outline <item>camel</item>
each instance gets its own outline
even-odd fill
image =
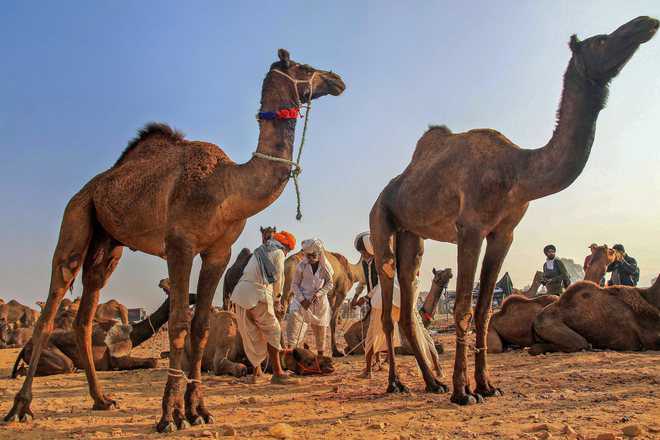
[[[585,273],[584,280],[591,281],[598,284],[604,277],[608,267],[615,259],[615,251],[606,245],[602,245],[597,247],[592,255],[592,258],[590,264]]]
[[[419,312],[422,318],[422,322],[425,328],[429,327],[436,312],[438,303],[439,303],[441,297],[449,282],[453,276],[451,268],[447,268],[443,270],[438,270],[433,268],[432,272],[434,276],[431,287]]]
[[[168,321],[170,303],[168,297],[163,304],[152,314],[146,319],[132,325],[120,323],[113,319],[94,322],[92,333],[94,363],[97,371],[125,370],[155,368],[157,363],[157,358],[143,358],[133,357],[129,355],[131,349],[138,346],[153,336],[161,326]],[[71,329],[56,329],[52,334],[38,362],[35,376],[44,376],[69,373],[84,367],[77,346],[75,330]],[[29,341],[17,356],[12,373],[12,378],[17,377],[18,373],[25,369],[18,366],[22,363],[29,364],[33,347],[32,341]],[[193,294],[189,294],[189,300],[191,304],[195,303],[197,297]]]
[[[33,327],[41,314],[35,310],[12,299],[6,303],[3,300],[0,304],[0,321],[4,321],[10,325],[19,325],[23,327]]]
[[[532,298],[516,294],[512,294],[505,299],[500,310],[493,315],[489,322],[487,341],[487,347],[488,353],[500,353],[509,347],[529,347],[534,343],[533,324],[535,318],[545,307],[557,301],[559,297],[552,295],[543,295]]]
[[[660,350],[660,282],[656,281],[650,288],[641,288],[615,285],[603,288],[591,281],[580,281],[570,286],[556,302],[543,309],[536,317],[533,324],[534,332],[539,341],[530,347],[529,353],[535,355],[550,352],[574,352],[592,348],[625,351]]]
[[[99,304],[94,316],[94,322],[115,321],[119,320],[122,324],[129,325],[128,316],[128,311],[126,307],[114,299],[112,299],[105,303]],[[69,330],[73,329],[76,317],[78,313],[80,302],[80,298],[76,298],[72,303],[70,300],[68,306],[60,304],[54,320],[54,329],[60,329]],[[42,303],[38,303],[43,309]]]
[[[581,41],[573,34],[569,44],[572,55],[566,71],[557,124],[551,139],[544,147],[533,150],[522,149],[498,132],[489,128],[453,134],[446,126],[433,126],[419,139],[410,163],[403,172],[388,183],[376,201],[370,213],[370,228],[383,295],[383,325],[388,337],[389,374],[387,392],[408,391],[398,376],[392,341],[393,324],[391,318],[393,284],[396,273],[401,289],[401,324],[407,339],[416,341],[412,324],[415,305],[413,283],[423,255],[423,239],[429,239],[458,244],[457,296],[454,311],[456,327],[456,346],[451,401],[461,406],[482,401],[482,396],[498,396],[502,392],[491,383],[487,368],[486,337],[494,287],[500,270],[513,239],[513,231],[526,212],[530,201],[556,193],[569,186],[584,169],[593,143],[596,119],[605,102],[609,83],[621,70],[641,44],[651,39],[657,31],[658,21],[648,17],[639,17],[623,25],[609,35],[598,35]],[[468,330],[472,319],[471,297],[479,256],[485,238],[487,244],[480,275],[480,290],[475,312],[476,336],[475,376],[476,388],[471,390],[467,367]],[[412,345],[428,392],[447,392],[448,387],[436,379],[421,355],[419,343]]]
[[[554,295],[544,295],[532,298],[528,295],[511,295],[505,300],[501,309],[493,315],[489,323],[487,341],[488,353],[500,353],[510,347],[530,347],[535,343],[534,322],[538,315],[548,306],[555,303],[559,298]],[[594,282],[599,282],[604,275],[607,267],[614,259],[614,252],[605,245],[596,248],[589,267],[585,275],[585,279]]]
[[[33,328],[30,324],[28,314],[23,313],[19,322],[11,324],[4,319],[0,319],[0,349],[9,348],[21,348],[29,341],[33,333]]]
[[[541,282],[543,278],[543,271],[536,271],[529,288],[526,290],[516,289],[514,288],[512,294],[519,295],[529,298],[532,298],[536,296],[541,285]]]
[[[223,310],[228,311],[230,310],[231,304],[230,298],[233,291],[240,279],[243,273],[245,267],[249,261],[253,253],[247,248],[243,248],[238,255],[233,265],[229,267],[225,273],[223,288],[223,302],[222,306]]]
[[[332,311],[330,326],[332,357],[341,357],[345,354],[337,347],[336,334],[336,327],[339,310],[346,297],[347,293],[355,283],[366,283],[365,274],[360,264],[352,264],[342,255],[335,252],[325,251],[325,258],[332,267],[334,272],[333,277],[334,286],[332,291],[328,294],[328,298]],[[293,298],[291,287],[296,268],[305,255],[301,251],[288,257],[285,261],[285,280],[283,290],[283,296],[281,301],[285,309],[284,314],[288,309],[288,307]]]
[[[202,371],[212,371],[215,375],[229,375],[240,377],[247,375],[249,362],[244,352],[243,346],[235,316],[232,312],[217,310],[211,313],[208,342],[202,360]],[[329,374],[334,371],[331,358],[323,356],[318,356],[306,348],[297,348],[290,350],[283,350],[280,354],[283,368],[299,375],[312,374]],[[186,352],[190,353],[190,338],[186,339]]]
[[[201,361],[208,335],[208,324],[215,290],[230,258],[231,247],[242,231],[248,218],[265,209],[279,197],[292,175],[297,176],[298,168],[292,173],[292,157],[296,123],[302,103],[328,95],[338,96],[346,89],[342,79],[336,74],[292,61],[287,50],[279,49],[279,60],[271,65],[263,82],[260,111],[258,115],[260,132],[257,150],[247,163],[237,165],[217,146],[206,142],[186,140],[181,133],[164,124],[152,123],[146,125],[130,143],[113,166],[90,180],[69,202],[64,213],[58,242],[54,252],[48,300],[33,334],[33,349],[26,379],[5,419],[9,421],[26,421],[31,419],[32,384],[40,356],[52,330],[54,317],[64,295],[82,267],[83,294],[75,324],[77,341],[95,410],[108,410],[116,407],[116,402],[105,394],[97,378],[92,349],[92,325],[100,290],[107,282],[119,261],[124,247],[166,259],[171,282],[169,331],[170,341],[168,378],[162,399],[162,415],[156,427],[158,432],[168,432],[214,421],[204,404],[201,377]],[[197,289],[198,301],[192,323],[188,313],[188,295],[193,258],[200,254],[202,261]],[[192,362],[189,372],[181,371],[185,337],[191,332]]]

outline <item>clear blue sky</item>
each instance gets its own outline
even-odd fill
[[[660,16],[660,1],[507,2],[471,2],[470,6],[447,2],[231,2],[209,1],[183,2],[50,2],[4,1],[0,18],[0,151],[0,297],[31,303],[47,295],[51,259],[65,203],[89,178],[111,166],[137,129],[150,120],[164,121],[184,131],[190,139],[214,141],[239,163],[248,159],[254,150],[258,133],[254,115],[258,107],[261,82],[279,47],[288,48],[295,60],[341,73],[349,89],[340,97],[316,101],[303,162],[303,222],[295,222],[295,198],[291,185],[271,207],[251,220],[233,250],[258,245],[258,226],[268,224],[291,230],[300,238],[320,236],[330,249],[343,252],[354,262],[353,235],[367,228],[370,207],[386,182],[406,166],[419,137],[430,123],[447,124],[454,132],[483,127],[495,128],[523,147],[533,148],[544,144],[552,132],[564,71],[569,58],[567,42],[573,32],[583,37],[610,32],[636,15]],[[551,241],[559,247],[559,255],[582,260],[590,242],[623,242],[640,263],[643,285],[660,271],[660,218],[657,123],[660,118],[660,42],[657,38],[644,45],[612,85],[608,107],[601,113],[592,155],[581,177],[566,191],[533,203],[520,226],[505,265],[518,286],[526,285],[543,262],[542,246]],[[167,274],[164,261],[128,250],[102,296],[152,308],[164,299],[155,284]],[[428,288],[431,266],[456,268],[455,246],[428,242],[421,285]]]

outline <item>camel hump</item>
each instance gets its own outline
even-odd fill
[[[350,270],[349,263],[346,257],[341,254],[334,252],[330,252],[330,254],[334,256],[338,261],[346,273],[350,273]]]
[[[157,122],[150,122],[138,131],[137,136],[130,141],[125,149],[120,156],[114,166],[118,166],[126,160],[128,155],[143,141],[153,136],[160,136],[167,139],[169,142],[178,143],[184,141],[184,134],[166,124]]]
[[[426,133],[433,132],[434,134],[445,135],[451,135],[454,133],[447,126],[443,124],[444,125],[429,125],[428,129],[427,129]]]

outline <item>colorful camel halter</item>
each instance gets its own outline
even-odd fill
[[[299,83],[308,84],[309,92],[308,99],[305,105],[305,120],[297,157],[295,162],[290,160],[269,155],[257,152],[253,152],[253,156],[271,161],[285,163],[293,167],[288,178],[293,178],[296,193],[297,203],[297,211],[296,218],[299,222],[302,218],[301,207],[301,198],[298,178],[302,171],[300,164],[301,156],[305,141],[307,128],[311,110],[311,103],[313,95],[313,81],[317,73],[315,71],[308,80],[302,80],[296,79],[277,69],[271,71],[278,73],[291,81],[293,85],[297,107],[286,109],[282,109],[275,112],[259,112],[257,115],[257,120],[282,120],[297,119],[300,115],[300,107],[303,105],[300,99],[298,88]]]

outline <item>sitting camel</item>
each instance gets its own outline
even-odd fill
[[[95,313],[94,322],[115,321],[119,321],[124,325],[129,325],[128,314],[128,310],[124,305],[113,299],[103,303],[99,304]],[[64,299],[59,307],[54,320],[54,329],[60,329],[69,330],[73,329],[74,322],[77,315],[80,302],[80,298],[76,298],[72,303],[69,299],[66,304]],[[44,302],[37,302],[38,305],[43,308],[45,304]]]
[[[235,316],[232,312],[221,310],[214,310],[211,315],[208,342],[202,358],[202,371],[212,371],[215,375],[230,375],[239,377],[247,375],[249,362],[244,351]],[[280,353],[283,369],[291,371],[298,375],[317,374],[329,374],[334,372],[331,357],[318,356],[306,348],[295,348],[290,350],[285,350]],[[190,353],[190,339],[186,338],[186,353]],[[184,363],[187,363],[188,356],[184,356]],[[263,369],[268,372],[268,367]],[[187,369],[188,365],[183,367]]]
[[[14,299],[6,303],[0,299],[0,321],[4,320],[9,325],[25,327],[33,327],[38,318],[40,313],[33,309],[20,303]]]
[[[167,322],[169,315],[169,297],[163,304],[151,315],[146,319],[132,325],[121,324],[113,319],[95,322],[92,328],[93,359],[97,371],[125,370],[155,368],[158,358],[141,358],[129,356],[131,349],[138,346],[153,336],[161,326]],[[76,342],[75,330],[58,328],[51,334],[39,360],[35,376],[44,376],[68,373],[83,368]],[[12,373],[12,378],[17,377],[25,368],[19,368],[21,362],[28,364],[33,350],[31,339],[17,356]],[[189,298],[190,304],[194,304],[197,296],[190,293]]]
[[[28,323],[29,317],[25,314],[23,314],[20,321],[15,324],[10,324],[4,319],[0,318],[0,349],[9,348],[21,348],[29,341],[33,333],[33,327]]]
[[[535,341],[533,325],[536,318],[546,307],[557,302],[559,297],[552,295],[544,295],[533,298],[520,295],[512,295],[505,299],[501,309],[492,316],[489,325],[487,340],[487,347],[488,353],[502,353],[506,348],[515,347],[531,347]],[[604,245],[596,248],[589,267],[585,275],[585,280],[597,282],[604,276],[607,267],[613,260],[613,251]]]
[[[573,352],[593,348],[625,351],[660,350],[660,282],[656,281],[650,288],[641,288],[617,285],[603,288],[590,281],[580,281],[570,286],[558,301],[543,309],[534,320],[533,327],[536,336],[540,341],[530,347],[529,353],[533,355],[556,351]]]

